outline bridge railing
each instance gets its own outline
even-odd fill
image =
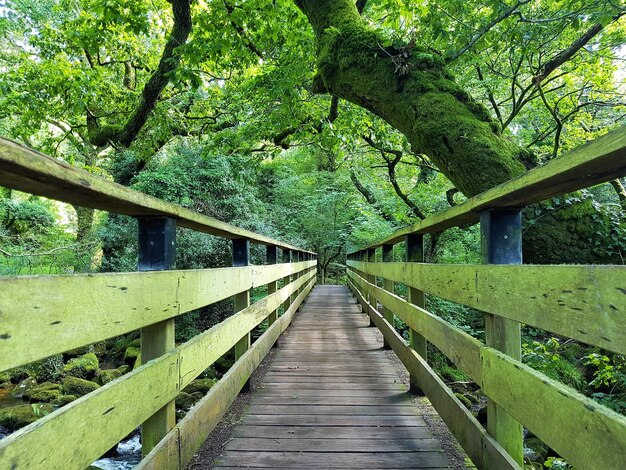
[[[0,372],[140,329],[142,365],[131,372],[66,405],[0,441],[0,468],[49,469],[84,469],[142,424],[143,459],[139,468],[175,469],[184,467],[227,410],[254,370],[290,322],[293,315],[316,282],[316,257],[313,253],[231,225],[102,179],[7,140],[0,139],[0,185],[73,204],[133,216],[138,219],[139,272],[42,276],[0,277]],[[176,241],[176,225],[231,239],[233,244],[233,268],[173,270]],[[177,347],[174,342],[174,317],[234,296],[235,314]],[[217,360],[234,348],[236,362],[208,393],[176,424],[174,401],[179,392]],[[250,266],[250,242],[267,245],[267,265]],[[266,285],[268,296],[250,305],[249,289]],[[250,332],[267,319],[269,328],[251,345]],[[278,258],[279,248],[282,252],[282,263]]]
[[[626,354],[626,266],[522,265],[522,230],[521,209],[534,203],[626,175],[626,129],[622,128],[579,148],[560,158],[396,233],[348,256],[349,287],[385,338],[385,345],[392,348],[410,372],[412,387],[424,392],[475,464],[482,469],[520,468],[523,460],[522,426],[526,427],[575,467],[613,469],[623,468],[626,451],[626,418],[522,363],[521,358],[521,323],[621,354]],[[484,265],[435,265],[423,263],[423,235],[479,221]],[[430,367],[427,360],[427,342],[436,347],[477,384],[488,398],[486,430]],[[424,293],[485,311],[485,344],[425,309]],[[408,324],[410,336],[408,345],[393,327],[393,315]],[[393,262],[393,245],[405,241],[406,262]],[[408,286],[408,301],[394,293],[395,282]],[[376,262],[379,247],[382,251],[382,262]],[[377,278],[383,278],[383,288],[378,285]]]

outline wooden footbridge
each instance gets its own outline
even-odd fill
[[[348,286],[359,306],[342,287],[318,286],[304,304],[316,281],[316,254],[210,218],[114,184],[6,140],[0,140],[0,185],[74,204],[137,217],[139,272],[128,273],[0,278],[0,371],[140,329],[144,365],[0,440],[0,469],[84,469],[141,424],[143,459],[138,469],[184,469],[283,331],[295,320],[264,378],[262,386],[216,465],[226,468],[447,468],[450,464],[409,401],[381,347],[393,350],[410,374],[412,388],[426,395],[478,469],[521,469],[523,426],[579,469],[623,469],[626,461],[626,418],[521,363],[520,328],[522,323],[617,353],[626,355],[626,268],[622,266],[534,266],[521,264],[521,210],[527,205],[626,175],[626,132],[622,128],[526,174],[347,256]],[[481,225],[484,265],[431,265],[423,263],[422,235],[477,222]],[[232,239],[233,268],[173,270],[177,227]],[[428,343],[439,350],[478,384],[488,399],[487,427],[483,427],[428,365]],[[424,309],[425,293],[477,308],[485,312],[485,344]],[[233,296],[235,314],[183,344],[174,343],[174,317]],[[176,422],[173,402],[180,391],[232,348],[238,361],[180,421]],[[250,265],[250,243],[267,246],[264,265]],[[249,289],[267,284],[268,296],[250,306]],[[410,326],[409,341],[401,337],[394,327],[394,316]],[[253,344],[249,333],[267,318],[269,327]],[[370,321],[384,334],[384,345],[376,343]],[[394,284],[406,285],[408,300],[397,294]]]

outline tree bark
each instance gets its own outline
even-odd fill
[[[368,27],[361,18],[353,0],[295,0],[296,4],[309,20],[317,40],[317,70],[313,84],[313,92],[328,93],[361,106],[383,119],[406,136],[414,152],[426,154],[462,193],[471,197],[518,176],[537,164],[535,156],[502,136],[499,123],[492,119],[485,107],[478,103],[456,83],[441,57],[426,47],[410,43],[401,48],[385,46],[385,39]],[[593,206],[584,202],[577,207],[561,209],[557,212],[542,215],[540,220],[525,232],[525,262],[569,262],[590,263],[607,261],[605,255],[597,255],[589,246],[589,234],[594,232],[590,216],[597,213]],[[542,232],[546,226],[552,231],[547,235]]]

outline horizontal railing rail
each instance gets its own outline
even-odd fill
[[[246,239],[256,243],[312,254],[311,252],[226,223],[191,210],[159,199],[98,177],[90,173],[6,139],[0,137],[0,185],[13,189],[85,207],[137,217],[165,217],[177,220],[178,226],[230,239]]]
[[[84,469],[132,432],[137,426],[142,425],[142,468],[183,468],[218,422],[293,316],[316,282],[316,254],[219,221],[104,180],[9,141],[0,138],[0,185],[78,205],[138,217],[139,272],[42,276],[0,277],[0,372],[141,329],[141,366],[58,409],[0,441],[0,468],[54,469]],[[173,270],[177,225],[232,239],[233,268]],[[234,298],[235,314],[181,345],[174,344],[174,318],[228,298]],[[173,401],[180,392],[217,360],[234,349],[236,362],[208,393],[176,424]],[[250,242],[267,245],[267,265],[250,265]],[[250,289],[267,285],[267,296],[250,305]],[[263,322],[267,322],[267,330],[252,344],[250,333]],[[278,248],[282,250],[282,260],[278,259]]]
[[[473,461],[481,469],[522,468],[522,426],[527,428],[576,468],[621,469],[626,451],[626,418],[559,382],[523,364],[521,358],[521,325],[525,324],[617,353],[626,355],[626,266],[555,266],[521,265],[522,236],[520,211],[527,205],[626,175],[626,128],[622,128],[577,149],[564,156],[439,214],[435,215],[348,255],[348,284],[359,302],[410,372],[412,385],[425,393]],[[424,263],[422,235],[480,221],[484,265],[435,265]],[[479,386],[488,399],[486,428],[481,425],[428,364],[426,343],[432,344]],[[481,310],[485,315],[485,342],[479,340],[425,309],[424,293]],[[410,333],[408,344],[393,327],[394,316],[406,323]],[[406,262],[393,262],[393,245],[405,241]],[[409,299],[405,299],[396,294],[394,283],[401,283],[407,287]],[[382,258],[376,255],[377,248],[382,248]]]

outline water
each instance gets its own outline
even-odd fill
[[[129,470],[134,468],[141,460],[141,446],[139,433],[135,433],[130,439],[120,442],[117,447],[118,455],[114,457],[109,457],[100,459],[93,463],[92,465],[102,470]]]

